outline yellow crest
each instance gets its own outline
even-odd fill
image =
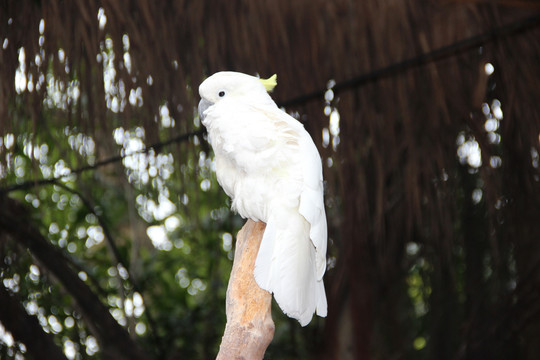
[[[274,88],[277,84],[277,74],[275,74],[273,75],[267,79],[259,79],[264,86],[267,92],[272,92]]]

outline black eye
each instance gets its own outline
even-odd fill
[[[218,97],[222,97],[225,96],[225,92],[224,91],[220,91],[218,95],[220,96]]]

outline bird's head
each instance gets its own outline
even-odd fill
[[[253,102],[267,102],[272,101],[270,97],[267,93],[273,90],[277,83],[276,80],[277,76],[274,75],[268,79],[261,79],[254,76],[236,72],[223,71],[214,74],[201,83],[199,87],[199,93],[201,97],[198,110],[200,117],[204,119],[204,112],[211,106],[217,104],[222,101],[238,99],[248,99]]]

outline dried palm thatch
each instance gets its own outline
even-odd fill
[[[327,353],[339,358],[398,357],[408,352],[414,335],[404,309],[410,309],[405,283],[412,265],[424,260],[430,264],[423,276],[431,292],[427,297],[429,312],[424,326],[430,329],[429,350],[433,357],[505,356],[495,344],[518,344],[517,334],[525,339],[521,349],[531,357],[540,356],[540,346],[530,341],[540,334],[538,299],[540,253],[540,196],[538,163],[540,124],[540,29],[536,27],[516,34],[495,37],[484,45],[378,79],[355,88],[337,92],[329,105],[340,113],[339,143],[321,148],[326,164],[329,199],[335,267],[329,274],[330,314],[325,326]],[[227,1],[47,1],[43,2],[3,1],[0,7],[0,41],[8,42],[0,51],[0,133],[17,131],[21,114],[32,120],[23,125],[38,130],[61,123],[74,124],[89,132],[110,137],[110,130],[120,124],[143,124],[149,141],[159,140],[156,118],[160,104],[167,103],[176,122],[174,131],[177,135],[191,130],[196,88],[204,76],[223,69],[280,76],[275,96],[282,101],[323,88],[331,78],[338,82],[426,53],[523,18],[540,9],[537,1],[472,2],[402,1]],[[45,120],[41,115],[47,86],[17,93],[13,75],[19,66],[19,48],[25,48],[25,72],[37,85],[45,67],[63,84],[78,80],[81,93],[79,101],[68,101],[63,115]],[[118,115],[108,107],[103,75],[104,54],[111,39],[115,54],[112,63],[125,95],[140,88],[145,106],[132,105],[125,100]],[[293,106],[319,145],[324,141],[320,130],[328,127],[328,117],[323,116],[324,98]],[[501,141],[490,141],[482,106],[498,98],[505,114],[497,134]],[[456,140],[461,136],[463,141],[475,139],[481,151],[481,166],[473,167],[458,162]],[[484,198],[479,205],[470,198],[477,188]],[[483,68],[489,61],[496,71],[488,76]],[[409,255],[407,246],[413,244],[421,251]],[[510,278],[518,279],[518,287],[508,289]],[[107,16],[106,24],[96,16],[100,10]],[[488,269],[494,273],[487,279],[480,275]],[[464,292],[456,288],[465,283]],[[40,34],[40,19],[45,21]]]

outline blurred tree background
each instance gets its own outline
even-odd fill
[[[540,4],[535,0],[477,1],[312,0],[284,1],[187,1],[111,0],[81,1],[0,0],[0,355],[4,359],[214,359],[225,324],[224,300],[236,234],[244,221],[229,211],[228,201],[215,180],[213,157],[196,112],[198,83],[220,69],[279,76],[274,98],[305,125],[321,152],[324,166],[329,234],[328,272],[325,278],[330,315],[303,328],[274,309],[276,333],[266,359],[540,359]]]

